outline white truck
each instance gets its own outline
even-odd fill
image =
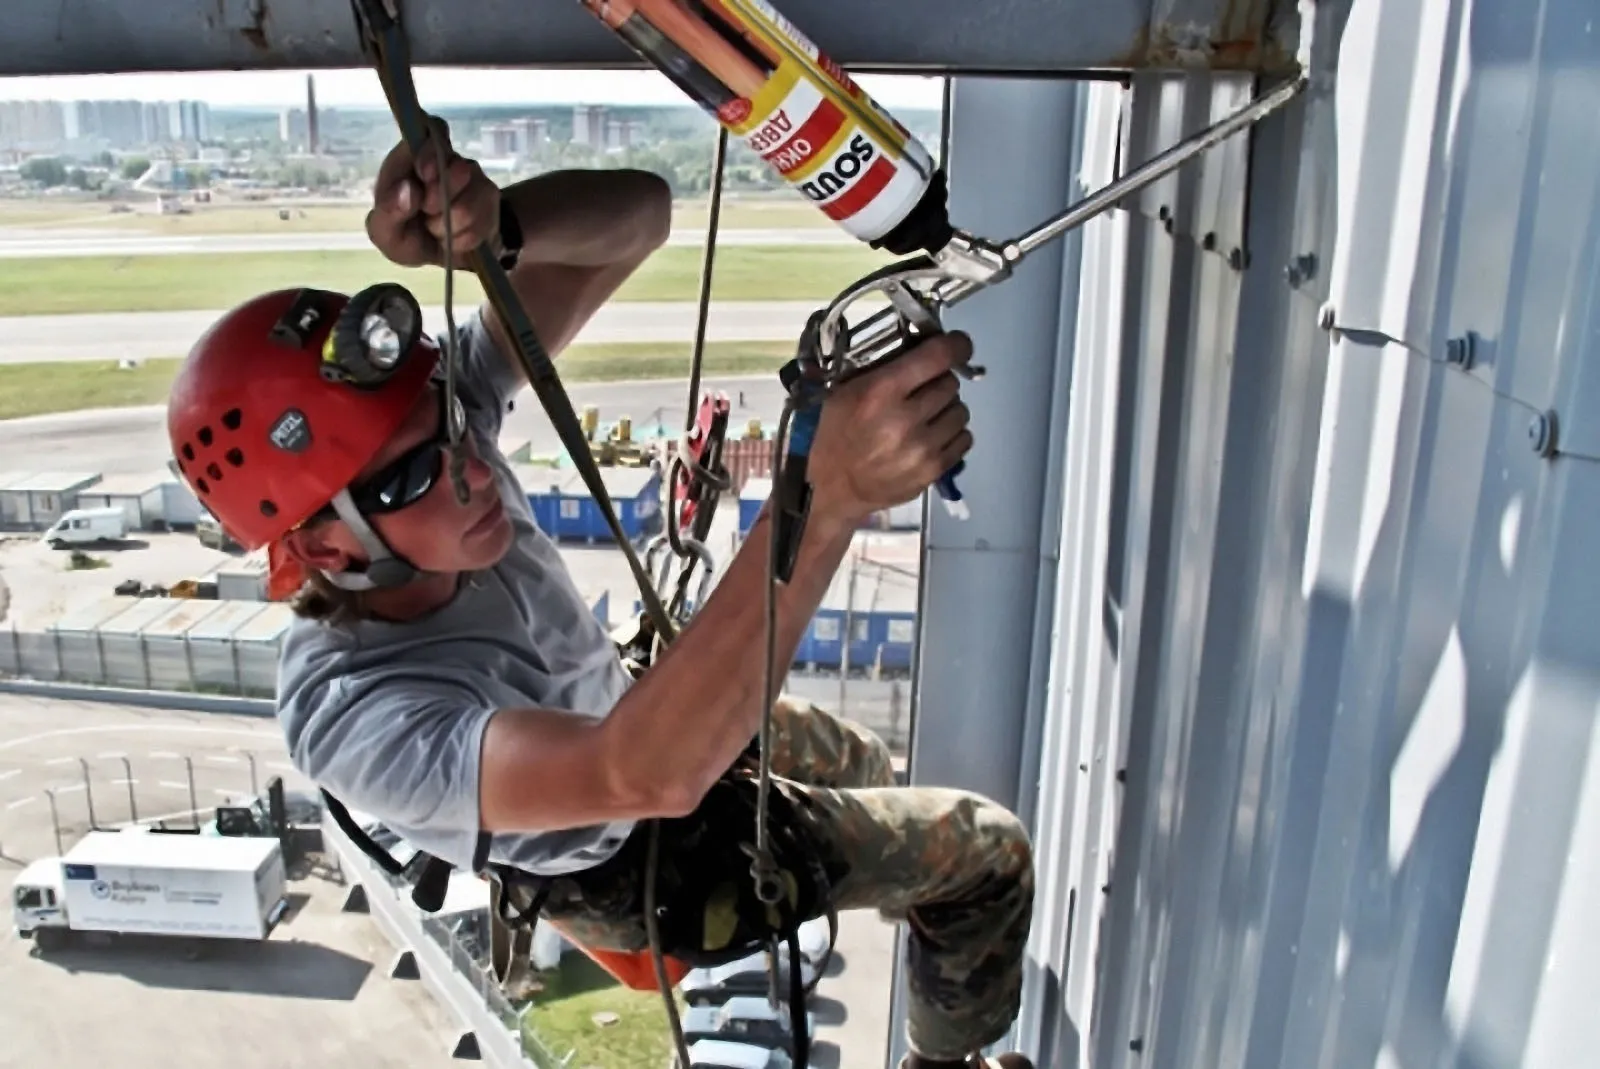
[[[75,932],[164,935],[259,940],[266,938],[286,907],[286,873],[280,844],[276,838],[211,836],[156,832],[132,826],[124,831],[89,833],[62,857],[43,858],[30,864],[14,879],[12,895],[14,926],[20,936],[36,938],[43,949]]]
[[[81,545],[120,541],[126,538],[128,531],[127,513],[119,507],[69,509],[42,535],[40,541],[54,548],[70,545]]]

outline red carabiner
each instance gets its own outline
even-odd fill
[[[674,466],[673,495],[680,536],[703,542],[708,535],[715,513],[718,495],[730,485],[722,457],[731,407],[727,394],[719,392],[714,396],[709,393],[704,395],[693,428],[687,436],[687,452],[680,463]]]

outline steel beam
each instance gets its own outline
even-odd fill
[[[825,0],[781,0],[775,6],[834,59],[855,70],[1057,72],[1170,68],[1282,70],[1292,67],[1297,18],[1294,0],[903,0],[864,4]],[[0,76],[89,73],[363,67],[350,6],[340,0],[30,0],[9,5],[0,37]],[[402,11],[411,28],[414,60],[420,66],[638,68],[641,61],[576,0],[403,0]]]

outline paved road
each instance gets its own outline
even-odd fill
[[[301,232],[237,234],[157,235],[98,231],[0,228],[0,259],[94,256],[130,256],[327,251],[366,251],[372,246],[361,231]],[[819,226],[812,228],[731,228],[720,231],[717,246],[851,245],[856,240],[840,228]],[[666,243],[670,246],[702,247],[706,233],[697,228],[675,229]]]
[[[88,828],[91,803],[98,825],[127,823],[135,808],[141,821],[163,816],[187,822],[189,809],[198,804],[204,816],[226,796],[251,791],[250,760],[253,756],[259,783],[280,774],[291,789],[308,787],[288,763],[280,733],[271,719],[155,710],[0,694],[0,844],[7,859],[30,858],[53,852],[54,843],[48,791],[53,791],[64,841],[69,845]],[[194,797],[191,802],[188,768],[193,767]],[[128,781],[133,779],[132,807]]]
[[[0,468],[40,466],[36,462],[20,463],[20,457],[47,458],[50,468],[96,473],[163,471],[170,453],[165,436],[164,411],[160,405],[129,408],[89,410],[0,422]],[[598,406],[603,421],[628,414],[641,431],[660,422],[675,432],[681,427],[687,396],[686,379],[618,383],[572,384],[568,391],[577,410],[591,404]],[[782,389],[773,376],[709,378],[702,383],[705,389],[726,391],[733,403],[733,422],[736,428],[754,417],[774,426],[782,406]],[[506,436],[530,441],[534,454],[560,453],[561,444],[531,389],[524,388],[506,422]]]
[[[175,311],[0,317],[0,364],[68,360],[146,359],[182,355],[219,315],[219,311]],[[686,344],[693,340],[697,309],[693,302],[612,302],[602,307],[578,337],[577,342],[656,342]],[[708,313],[707,338],[713,341],[791,341],[797,338],[817,303],[802,301],[715,302]],[[424,308],[427,329],[441,331],[445,322],[441,306]],[[456,312],[458,324],[476,305],[458,303]]]

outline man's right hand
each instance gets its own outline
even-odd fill
[[[430,136],[419,159],[414,159],[407,142],[402,138],[383,159],[374,185],[373,204],[365,223],[370,242],[390,261],[402,267],[443,266],[444,204],[435,138],[443,143],[449,180],[453,252],[458,261],[499,231],[500,190],[476,161],[460,156],[451,147],[447,125],[440,120],[429,119]]]
[[[808,474],[813,487],[813,510],[824,509],[854,523],[879,510],[894,507],[918,496],[969,452],[974,440],[967,426],[971,414],[959,396],[959,379],[952,369],[969,362],[973,349],[970,338],[959,331],[928,339],[888,363],[841,384],[824,402],[808,465]]]

